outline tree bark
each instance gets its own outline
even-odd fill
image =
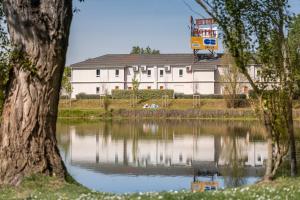
[[[66,170],[60,156],[55,135],[59,95],[64,67],[69,35],[70,24],[72,19],[72,0],[62,0],[58,1],[54,0],[4,0],[3,3],[11,41],[14,46],[14,51],[11,62],[12,68],[10,74],[6,97],[3,109],[0,133],[0,185],[6,184],[13,185],[19,184],[23,177],[39,173],[57,176],[63,178],[67,175]]]
[[[296,152],[296,148],[294,132],[293,119],[293,115],[292,102],[293,100],[291,96],[290,98],[292,99],[289,99],[287,107],[287,118],[288,122],[287,122],[289,138],[290,148],[289,152],[290,154],[290,162],[291,176],[294,177],[297,175],[297,165]]]

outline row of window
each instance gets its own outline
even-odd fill
[[[163,77],[164,75],[164,70],[160,69],[162,70],[159,70],[160,77]],[[179,77],[182,77],[183,75],[183,69],[179,69]],[[96,72],[96,77],[100,77],[100,69],[97,69]],[[115,72],[115,77],[119,77],[119,69],[116,69]],[[147,76],[150,77],[151,77],[152,72],[151,70],[147,70]]]
[[[96,69],[96,77],[100,77],[100,69]],[[115,77],[119,77],[119,69],[116,69],[115,72]]]
[[[96,94],[99,94],[100,92],[100,87],[96,87]],[[119,86],[115,86],[115,90],[118,90],[119,88]],[[160,86],[160,90],[163,90],[164,88],[164,86]],[[148,86],[147,89],[150,89],[148,90],[152,89],[151,86]],[[128,87],[128,90],[132,90],[132,87]]]

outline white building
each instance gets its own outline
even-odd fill
[[[221,66],[220,57],[208,59],[204,59],[205,55],[196,62],[193,54],[170,54],[148,55],[118,54],[109,54],[71,65],[72,73],[71,81],[73,88],[72,98],[75,98],[77,94],[81,93],[92,94],[100,94],[111,93],[112,89],[128,90],[132,89],[132,81],[135,77],[139,82],[139,89],[172,89],[175,93],[194,94],[221,94],[223,85],[220,80],[220,76],[223,70]],[[241,93],[248,92],[249,84],[242,81]],[[254,66],[249,67],[251,76],[257,76]]]

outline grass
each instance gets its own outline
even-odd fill
[[[197,193],[192,193],[188,191],[151,192],[147,193],[140,193],[119,195],[92,191],[78,184],[65,182],[53,177],[37,176],[25,179],[20,186],[14,188],[12,187],[8,187],[0,188],[0,199],[6,200],[15,199],[45,199],[49,200],[68,199],[78,199],[85,200],[92,199],[115,200],[157,200],[161,199],[172,200],[183,200],[218,199],[222,200],[227,199],[252,199],[259,200],[268,199],[272,200],[281,199],[300,199],[300,178],[279,178],[273,182],[256,184],[256,185],[242,187],[211,192]]]
[[[174,110],[183,111],[190,110],[194,109],[192,99],[170,99],[168,102],[169,106],[164,108],[162,106],[163,103],[162,100],[158,99],[143,101],[137,104],[134,108],[130,106],[130,100],[124,99],[121,100],[117,99],[111,99],[108,111],[105,111],[100,105],[100,100],[92,100],[72,100],[72,104],[71,108],[69,100],[61,100],[59,106],[59,118],[104,118],[119,117],[119,111],[123,110],[134,111],[145,110],[142,108],[144,104],[155,104],[159,105],[159,109],[167,110],[171,111]],[[196,109],[200,109],[204,111],[211,111],[226,110],[226,104],[224,99],[202,99],[200,108],[194,108]],[[243,108],[235,109],[242,111],[248,111],[252,109],[249,107],[247,108]],[[256,116],[249,116],[253,119]],[[177,116],[173,116],[171,117],[177,118]],[[222,118],[225,116],[220,116],[218,117]],[[248,116],[244,116],[247,118]]]
[[[149,100],[140,102],[136,107],[137,108],[131,108],[130,105],[130,100],[124,99],[112,99],[109,108],[116,110],[119,109],[142,109],[143,105],[146,104],[156,104],[160,106],[158,107],[162,107],[162,100],[158,99]],[[100,104],[100,100],[92,99],[88,99],[84,100],[72,100],[72,108],[83,109],[101,109]],[[169,99],[168,103],[169,103],[168,109],[184,110],[189,109],[193,109],[193,100],[191,99]],[[201,109],[213,109],[211,110],[220,109],[225,109],[226,107],[225,100],[223,99],[202,99],[201,102]],[[64,108],[69,108],[69,101],[67,100],[60,100],[60,103],[59,108],[63,109]]]
[[[131,115],[135,115],[135,111],[146,110],[142,108],[144,104],[155,104],[159,105],[159,110],[174,111],[174,110],[178,111],[179,115],[173,114],[168,114],[168,117],[162,115],[162,118],[167,118],[169,119],[174,118],[178,118],[217,119],[232,119],[245,120],[249,119],[252,120],[257,119],[251,107],[239,108],[233,109],[229,109],[226,107],[226,103],[224,99],[201,99],[201,106],[198,108],[193,108],[193,99],[169,99],[169,106],[165,108],[162,107],[162,100],[158,99],[143,101],[138,103],[136,107],[132,108],[130,105],[130,100],[124,99],[110,99],[110,104],[107,112],[100,105],[100,100],[94,99],[87,99],[85,100],[72,100],[72,104],[71,108],[69,100],[60,100],[58,117],[61,118],[96,119],[125,118],[120,114],[122,110],[123,111],[134,111],[126,118],[132,118]],[[294,119],[296,121],[300,121],[300,101],[294,101],[294,108],[296,112]],[[186,116],[186,111],[192,110],[195,109],[199,109],[203,112],[203,116]],[[212,112],[215,114],[205,114],[205,111],[207,111],[206,113]],[[137,116],[144,118],[148,118],[149,116]],[[237,115],[229,113],[236,113],[238,112],[241,113]],[[219,111],[224,111],[228,114],[224,116],[224,112]],[[158,117],[154,115],[155,118]]]

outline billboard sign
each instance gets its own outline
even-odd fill
[[[212,18],[202,19],[198,19],[194,20],[192,16],[191,19],[191,48],[194,50],[218,50],[218,29],[215,22]]]

